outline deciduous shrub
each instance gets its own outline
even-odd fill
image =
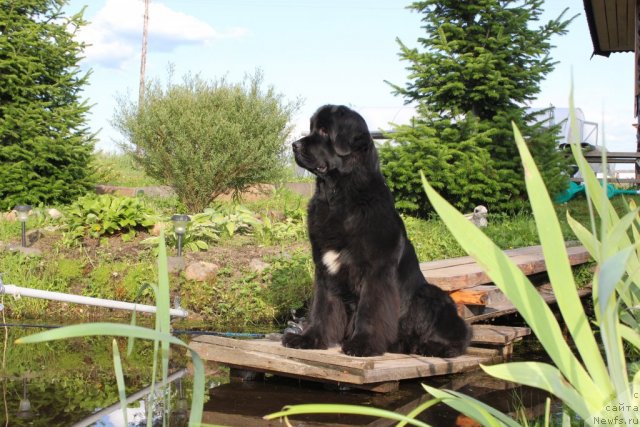
[[[150,176],[173,187],[181,201],[193,212],[200,212],[217,196],[229,190],[237,193],[256,183],[273,182],[282,172],[286,164],[284,149],[291,130],[289,123],[298,103],[288,103],[271,87],[263,89],[262,75],[258,72],[235,85],[224,80],[206,81],[198,76],[187,75],[181,84],[167,83],[164,88],[159,81],[153,81],[147,86],[143,105],[121,99],[113,122],[127,140],[121,146],[132,154]]]

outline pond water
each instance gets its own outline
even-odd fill
[[[1,379],[0,426],[124,426],[113,368],[112,338],[94,337],[28,345],[14,345],[15,339],[43,329],[12,326],[0,328],[2,360]],[[341,403],[371,406],[406,413],[429,399],[418,381],[403,382],[397,393],[377,394],[350,389],[339,389],[314,383],[268,376],[260,381],[230,381],[229,371],[211,363],[207,368],[206,386],[207,392],[203,422],[217,425],[240,426],[268,426],[284,425],[277,421],[266,422],[261,416],[280,410],[285,405],[305,403]],[[169,384],[156,388],[153,399],[149,398],[153,349],[149,342],[137,341],[132,355],[126,356],[127,340],[119,340],[129,403],[127,411],[130,426],[146,425],[147,410],[152,401],[153,425],[162,425],[162,418],[169,419],[171,427],[186,425],[192,382],[188,367],[188,358],[182,350],[173,350],[171,355]],[[524,410],[529,420],[543,413],[547,395],[539,391],[496,380],[476,371],[471,373],[434,378],[423,382],[433,386],[459,391],[479,399],[507,413]],[[394,426],[392,421],[347,415],[316,415],[295,418],[294,425],[315,426]],[[474,426],[472,422],[444,405],[438,405],[422,414],[419,419],[435,426]],[[543,356],[535,346],[535,339],[527,339],[517,345],[515,358],[520,354],[529,358]],[[187,342],[189,336],[179,337]]]

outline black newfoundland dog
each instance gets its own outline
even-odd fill
[[[308,224],[315,268],[315,292],[308,319],[301,334],[286,333],[282,338],[283,346],[306,349],[323,349],[340,344],[343,352],[353,356],[371,356],[391,352],[446,357],[454,357],[465,352],[471,337],[470,328],[458,315],[453,301],[445,292],[426,282],[420,270],[415,250],[407,237],[404,225],[394,206],[394,200],[379,168],[377,152],[365,121],[358,113],[344,106],[326,105],[317,110],[311,119],[309,135],[293,143],[296,163],[316,175],[316,191],[308,206]]]

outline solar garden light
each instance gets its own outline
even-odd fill
[[[28,219],[28,215],[32,208],[32,206],[28,205],[17,205],[14,209],[17,213],[17,219],[21,222],[22,228],[22,247],[26,247],[26,223]]]
[[[182,257],[182,243],[183,237],[186,232],[188,222],[190,221],[190,216],[183,214],[177,214],[172,216],[171,220],[173,221],[174,227],[174,231],[177,236],[177,255]]]
[[[23,395],[19,402],[19,406],[17,416],[19,418],[27,420],[32,418],[33,414],[31,407],[31,403],[28,398],[27,391],[27,379],[23,377]]]

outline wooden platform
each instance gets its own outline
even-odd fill
[[[264,340],[241,340],[212,336],[196,336],[189,345],[197,351],[204,360],[219,362],[232,368],[273,374],[315,381],[343,384],[378,392],[388,392],[397,389],[398,381],[463,372],[478,368],[479,364],[490,364],[498,362],[510,353],[512,343],[531,333],[528,328],[521,328],[485,325],[474,325],[473,345],[466,354],[455,358],[440,358],[388,353],[381,356],[360,358],[344,355],[338,347],[326,350],[302,350],[283,347],[279,341]]]

